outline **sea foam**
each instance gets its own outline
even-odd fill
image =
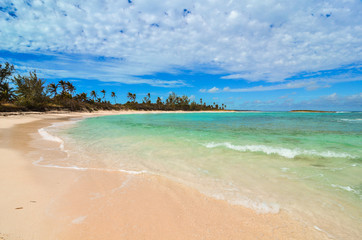
[[[340,119],[341,121],[350,122],[362,122],[362,119]]]
[[[64,141],[60,138],[52,135],[48,132],[44,129],[46,128],[42,128],[38,130],[38,132],[42,137],[44,140],[56,142],[60,143],[60,148],[63,152],[64,150]]]
[[[147,171],[143,170],[137,171],[133,170],[115,169],[95,168],[91,168],[74,166],[62,166],[51,164],[42,164],[40,163],[44,161],[43,157],[40,157],[39,159],[31,163],[34,165],[39,167],[52,168],[67,169],[71,170],[84,171],[92,170],[93,171],[112,172],[120,172],[135,175],[143,174],[148,173]]]
[[[64,151],[64,141],[60,138],[49,133],[47,130],[51,128],[55,128],[67,125],[71,125],[76,123],[80,121],[80,120],[76,119],[78,120],[74,120],[63,122],[54,123],[50,126],[38,129],[38,133],[41,135],[44,140],[56,142],[60,143],[60,146],[59,146],[62,151]]]
[[[351,158],[355,158],[355,157],[349,154],[345,153],[338,153],[330,151],[327,151],[319,152],[315,150],[311,150],[293,149],[273,147],[264,145],[234,145],[230,143],[226,142],[222,143],[216,143],[212,142],[204,145],[208,148],[225,147],[234,150],[244,152],[261,152],[265,153],[269,155],[272,154],[276,154],[286,158],[293,158],[300,155],[311,155],[324,157],[328,157]]]
[[[141,174],[147,173],[147,171],[143,170],[137,171],[133,170],[115,169],[93,168],[82,167],[74,166],[62,166],[50,164],[42,164],[40,163],[44,161],[43,157],[40,157],[39,159],[33,162],[33,165],[41,167],[55,168],[66,169],[82,171],[92,170],[99,171],[115,172],[119,172],[136,175]],[[80,121],[81,120],[73,120],[71,121],[55,123],[54,123],[50,126],[43,128],[38,129],[38,132],[44,140],[56,142],[60,144],[59,149],[60,147],[60,150],[66,153],[69,158],[69,151],[64,149],[64,141],[60,138],[51,134],[47,131],[50,128],[54,128],[61,127],[61,126],[74,124]]]
[[[359,194],[359,191],[356,190],[349,186],[344,186],[333,184],[331,184],[332,187],[342,189],[346,191],[356,193],[354,194]]]
[[[280,205],[276,203],[270,203],[259,201],[254,201],[250,199],[243,197],[240,196],[236,199],[231,199],[227,197],[220,193],[216,194],[212,194],[211,197],[212,197],[219,200],[224,200],[228,202],[233,205],[237,205],[246,207],[254,210],[258,213],[264,213],[262,214],[269,213],[276,214],[280,212]]]

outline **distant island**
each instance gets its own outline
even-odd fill
[[[288,112],[295,112],[310,113],[336,113],[336,111],[327,111],[311,110],[292,110]]]

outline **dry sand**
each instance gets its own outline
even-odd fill
[[[31,160],[26,157],[28,153],[35,150],[29,143],[39,128],[49,125],[53,122],[73,117],[86,117],[110,114],[121,114],[126,112],[99,112],[93,113],[34,114],[5,116],[0,117],[0,240],[38,240],[75,239],[79,240],[102,239],[117,239],[219,239],[328,239],[325,234],[294,220],[283,211],[278,214],[258,214],[250,209],[231,205],[224,201],[209,198],[195,190],[161,177],[146,174],[140,175],[131,175],[123,173],[95,171],[81,171],[66,169],[46,168],[33,165]]]

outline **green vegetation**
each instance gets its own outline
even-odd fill
[[[110,97],[114,99],[114,105],[110,101],[106,101],[106,91],[102,90],[98,95],[93,89],[89,94],[85,93],[76,93],[76,88],[71,82],[61,80],[57,83],[46,84],[46,81],[37,77],[36,71],[30,72],[28,76],[14,75],[15,69],[13,65],[6,63],[4,65],[0,64],[0,111],[38,111],[59,110],[82,111],[109,110],[162,110],[173,111],[178,110],[191,111],[214,110],[221,110],[227,108],[224,104],[220,107],[216,104],[208,105],[200,99],[199,103],[194,102],[187,96],[178,96],[172,92],[164,102],[159,96],[154,104],[151,100],[151,94],[149,93],[143,98],[141,103],[138,103],[135,93],[128,92],[127,97],[130,100],[123,104],[116,103],[117,96],[115,92],[111,92]]]

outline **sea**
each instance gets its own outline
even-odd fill
[[[227,201],[231,204],[238,205],[253,209],[259,214],[277,214],[283,210],[297,220],[327,234],[331,239],[360,239],[362,232],[362,112],[312,113],[272,112],[220,112],[210,113],[197,112],[193,113],[156,113],[103,116],[59,123],[38,130],[43,139],[53,141],[59,153],[55,159],[53,151],[33,163],[39,166],[65,168],[83,171],[89,169],[103,171],[117,171],[129,174],[149,174],[163,176],[191,187],[210,197]]]

